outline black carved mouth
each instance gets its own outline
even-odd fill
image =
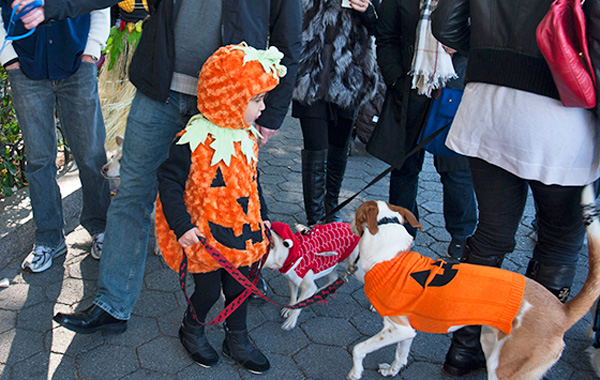
[[[235,235],[232,228],[220,226],[220,225],[208,221],[209,227],[212,235],[215,239],[218,242],[222,245],[229,248],[239,250],[246,250],[246,241],[250,240],[253,245],[262,242],[263,238],[261,230],[256,231],[252,231],[250,224],[244,224],[243,227],[242,234],[238,236]]]

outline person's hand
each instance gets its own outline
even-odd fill
[[[45,21],[44,7],[43,5],[31,11],[21,18],[22,23],[23,22],[26,29],[32,29],[40,24]],[[15,0],[12,4],[12,8],[25,6],[34,0]],[[44,0],[41,1],[44,3]]]
[[[455,53],[458,51],[452,48],[442,44],[443,49],[451,56]]]
[[[350,2],[351,7],[355,10],[362,13],[366,11],[369,6],[370,2],[369,0],[349,0]]]
[[[17,60],[17,62],[15,62],[5,67],[5,70],[9,70],[16,69],[20,68],[20,64]]]
[[[258,147],[260,148],[266,144],[270,139],[277,131],[277,130],[264,127],[257,124],[255,124],[255,127],[258,131],[263,137],[258,141]]]
[[[96,63],[97,61],[98,60],[90,55],[82,55],[81,57],[82,61],[92,63]]]
[[[266,228],[271,229],[271,222],[268,220],[263,220],[263,223]]]
[[[181,236],[178,241],[180,245],[184,248],[198,243],[199,241],[199,236],[202,236],[199,230],[195,227],[194,227]]]

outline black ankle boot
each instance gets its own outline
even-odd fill
[[[446,357],[443,367],[444,372],[452,376],[463,376],[475,370],[485,368],[486,364],[486,360],[480,344],[481,326],[467,326],[454,332],[452,338],[452,343]]]
[[[452,338],[452,343],[446,356],[443,368],[445,372],[452,376],[462,376],[486,366],[486,359],[481,347],[480,339],[481,331],[481,326],[467,326],[454,332]],[[496,267],[500,267],[505,256],[481,256],[471,250],[468,238],[464,247],[461,262]]]
[[[261,374],[265,372],[270,368],[270,364],[267,358],[257,349],[252,345],[248,337],[247,329],[239,330],[229,330],[225,325],[225,337],[222,348],[224,356],[231,358],[250,372],[254,374]]]
[[[348,155],[348,146],[341,148],[330,145],[328,146],[327,162],[326,195],[325,198],[325,211],[328,216],[326,220],[327,223],[334,222],[341,222],[342,219],[339,212],[329,216],[329,212],[338,206],[338,200],[340,191],[346,168]]]
[[[320,150],[316,151],[302,150],[302,182],[305,210],[307,217],[307,223],[309,226],[317,223],[325,214],[324,204],[326,168],[327,150]]]
[[[567,266],[550,266],[541,263],[535,259],[530,260],[525,276],[535,280],[547,289],[553,294],[562,302],[566,302],[570,294],[570,290],[574,279],[576,268]]]
[[[203,325],[194,325],[187,321],[187,313],[184,317],[182,324],[179,330],[179,335],[181,343],[188,352],[194,361],[199,365],[208,368],[212,366],[218,362],[219,358],[217,353],[208,341],[205,335]]]

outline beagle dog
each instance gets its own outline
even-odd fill
[[[564,346],[563,334],[584,316],[600,293],[600,224],[598,220],[593,189],[588,185],[581,194],[588,238],[590,269],[585,285],[579,294],[564,304],[537,282],[515,273],[496,268],[434,260],[410,251],[412,238],[401,223],[407,222],[416,227],[420,227],[413,214],[407,210],[381,201],[368,201],[358,207],[352,226],[354,232],[362,236],[359,245],[360,261],[365,273],[364,283],[367,296],[383,318],[384,327],[379,333],[354,347],[353,352],[353,367],[347,379],[360,379],[363,372],[362,361],[367,354],[391,344],[397,343],[394,360],[391,364],[379,364],[379,373],[385,376],[395,376],[406,363],[412,341],[417,331],[447,333],[469,324],[482,324],[481,341],[486,360],[488,379],[539,380],[560,357]],[[479,306],[472,307],[463,300],[478,292],[487,307],[493,308],[488,315],[479,316]],[[494,291],[481,290],[486,282],[492,282]],[[447,287],[453,289],[449,294],[442,291]],[[402,292],[401,298],[394,291]]]

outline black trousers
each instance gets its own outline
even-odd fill
[[[225,297],[225,305],[229,305],[234,300],[243,292],[244,287],[236,280],[224,269],[218,269],[218,270],[206,273],[197,273],[193,274],[195,285],[195,289],[194,293],[190,298],[196,312],[198,319],[203,322],[211,308],[219,298],[222,290]],[[235,331],[245,329],[247,312],[248,298],[226,319],[228,328]],[[237,268],[244,276],[249,276],[249,266]]]
[[[538,232],[537,241],[532,257],[545,265],[574,267],[581,251],[585,230],[582,220],[582,213],[580,202],[582,186],[572,186],[546,185],[537,181],[522,179],[501,168],[476,158],[469,158],[471,173],[479,210],[479,221],[475,232],[469,241],[470,250],[480,256],[502,256],[513,251],[516,245],[515,235],[524,211],[529,187],[537,206]]]

